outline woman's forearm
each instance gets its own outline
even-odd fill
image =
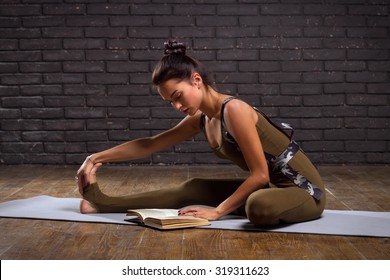
[[[142,138],[127,142],[106,150],[93,154],[88,157],[93,163],[98,163],[98,162],[102,163],[118,161],[122,161],[133,160],[149,156],[154,152],[152,146],[152,140],[149,138]]]

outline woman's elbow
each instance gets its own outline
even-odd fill
[[[254,181],[255,179],[256,185],[260,188],[262,188],[268,186],[270,182],[270,179],[268,174],[256,174],[258,175],[254,176]]]

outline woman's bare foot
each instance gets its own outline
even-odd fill
[[[80,203],[80,212],[83,214],[87,214],[96,213],[98,212],[96,208],[89,202],[86,200],[82,199]]]

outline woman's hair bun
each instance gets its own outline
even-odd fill
[[[186,48],[185,44],[178,42],[174,40],[169,40],[169,41],[164,43],[164,47],[165,47],[164,51],[164,55],[169,55],[174,53],[176,54],[180,54],[185,55],[186,53]]]

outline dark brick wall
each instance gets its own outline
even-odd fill
[[[141,0],[137,1],[117,0],[1,0],[0,11],[0,162],[6,164],[36,163],[53,164],[78,164],[89,154],[134,138],[152,135],[172,126],[182,117],[168,106],[151,89],[150,82],[151,70],[161,56],[163,43],[169,37],[179,38],[189,45],[191,54],[206,63],[214,74],[220,90],[235,95],[265,111],[273,118],[291,123],[296,129],[295,136],[317,164],[381,164],[390,162],[389,95],[390,2],[385,0],[196,0]],[[136,163],[152,164],[163,163],[203,163],[220,162],[213,156],[201,136]]]

